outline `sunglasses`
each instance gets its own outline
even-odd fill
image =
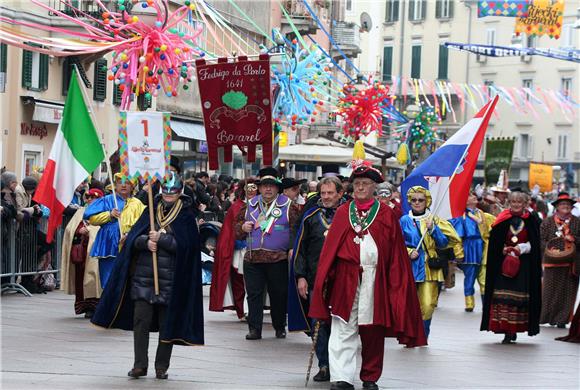
[[[410,202],[413,203],[421,203],[425,202],[426,199],[412,198],[411,198]]]

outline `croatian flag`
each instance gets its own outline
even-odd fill
[[[498,95],[485,105],[479,112],[408,176],[401,184],[402,203],[405,213],[410,210],[406,195],[409,188],[416,186],[421,186],[430,190],[432,198],[431,212],[444,219],[449,219],[461,216],[464,212],[477,161],[489,121],[498,100]]]

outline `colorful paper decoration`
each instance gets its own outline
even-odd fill
[[[564,0],[559,0],[553,4],[548,0],[534,0],[533,4],[529,5],[528,16],[524,18],[516,18],[515,33],[518,37],[521,33],[531,36],[538,36],[547,35],[553,39],[559,39],[561,32],[564,10]]]
[[[478,18],[481,18],[489,16],[516,17],[526,17],[528,14],[528,10],[530,2],[529,0],[505,0],[489,1],[485,0],[483,1],[478,1]]]
[[[174,11],[170,13],[168,0],[117,0],[113,2],[94,2],[101,10],[101,18],[97,19],[85,13],[80,6],[74,6],[79,2],[62,1],[76,17],[70,16],[38,0],[30,0],[35,4],[85,30],[85,32],[77,31],[35,23],[0,17],[0,21],[16,25],[35,28],[52,33],[58,33],[73,37],[76,39],[56,38],[39,38],[4,27],[0,28],[0,38],[10,44],[33,51],[59,56],[65,56],[113,51],[113,61],[109,69],[112,73],[108,78],[116,84],[122,93],[121,109],[125,110],[129,108],[133,95],[145,94],[148,99],[160,93],[176,97],[181,84],[185,90],[193,75],[193,67],[187,62],[204,54],[195,48],[197,39],[203,31],[192,27],[183,21],[196,7],[191,1],[186,1]],[[130,13],[131,7],[154,10],[154,13],[139,17]],[[48,48],[33,46],[29,43],[40,44]],[[116,12],[104,5],[116,6]]]
[[[388,120],[395,120],[398,113],[392,105],[393,97],[389,95],[389,87],[377,81],[369,81],[359,90],[354,84],[345,84],[343,88],[343,92],[337,105],[337,114],[341,116],[344,120],[343,130],[345,134],[353,136],[354,139],[358,139],[362,135],[366,135],[375,130],[381,136],[382,130],[383,115]]]
[[[276,65],[272,65],[272,82],[275,92],[276,99],[273,112],[276,122],[285,121],[292,126],[308,124],[316,121],[316,117],[328,101],[327,89],[332,75],[330,70],[333,66],[329,58],[313,47],[310,53],[301,49],[295,58],[282,57],[281,70]]]
[[[122,177],[130,180],[138,178],[142,181],[153,180],[162,180],[169,172],[171,145],[170,113],[157,112],[133,112],[121,111],[120,115],[119,128],[119,149]]]
[[[238,57],[236,62],[228,62],[228,58],[219,58],[217,64],[206,64],[206,60],[197,60],[196,65],[201,101],[208,146],[209,169],[215,170],[219,168],[217,149],[224,148],[224,162],[232,162],[232,146],[237,146],[247,153],[248,162],[255,162],[257,145],[262,145],[263,165],[272,165],[272,110],[270,90],[270,64],[268,54],[262,54],[257,61],[248,61],[248,57],[242,56]]]

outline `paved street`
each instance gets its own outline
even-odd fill
[[[264,328],[263,341],[245,341],[246,324],[240,323],[232,312],[220,313],[206,312],[206,345],[202,347],[175,347],[168,381],[155,380],[151,368],[148,379],[131,380],[125,375],[132,365],[132,333],[97,329],[86,320],[73,314],[73,297],[57,292],[27,298],[21,295],[6,295],[2,297],[2,389],[296,389],[303,388],[310,341],[302,334],[290,334],[286,340],[276,340],[270,327]],[[580,345],[553,341],[565,331],[542,326],[540,335],[532,338],[520,334],[517,345],[500,345],[501,336],[478,331],[481,316],[480,305],[474,313],[463,312],[462,277],[458,274],[458,287],[443,293],[433,321],[429,348],[405,349],[388,339],[383,376],[379,383],[382,388],[436,388],[440,389],[499,388],[578,389],[580,385]],[[309,388],[326,389],[329,385],[310,382]],[[150,344],[150,358],[154,357],[156,341]],[[206,305],[209,289],[205,287]]]

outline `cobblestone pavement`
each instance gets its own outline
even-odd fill
[[[80,316],[75,317],[73,310],[74,297],[57,292],[27,298],[21,295],[4,295],[1,302],[2,360],[1,359],[2,389],[296,389],[303,388],[310,343],[304,334],[292,333],[284,340],[275,339],[272,327],[266,324],[261,341],[245,341],[247,325],[238,321],[233,312],[219,313],[205,312],[206,345],[201,347],[175,347],[167,381],[157,381],[151,371],[146,379],[133,380],[125,376],[133,361],[132,333],[123,331],[98,329]],[[542,326],[540,335],[533,338],[520,334],[516,345],[501,345],[501,335],[480,332],[481,306],[479,299],[475,313],[463,312],[462,277],[458,272],[456,288],[443,292],[433,320],[429,347],[406,349],[387,339],[383,376],[379,382],[380,388],[431,389],[503,388],[580,389],[580,345],[553,340],[568,331]],[[310,382],[309,389],[327,389],[330,385]],[[150,358],[155,357],[156,337],[150,342]],[[207,309],[209,290],[206,286],[204,290]],[[361,389],[361,382],[354,385]]]

